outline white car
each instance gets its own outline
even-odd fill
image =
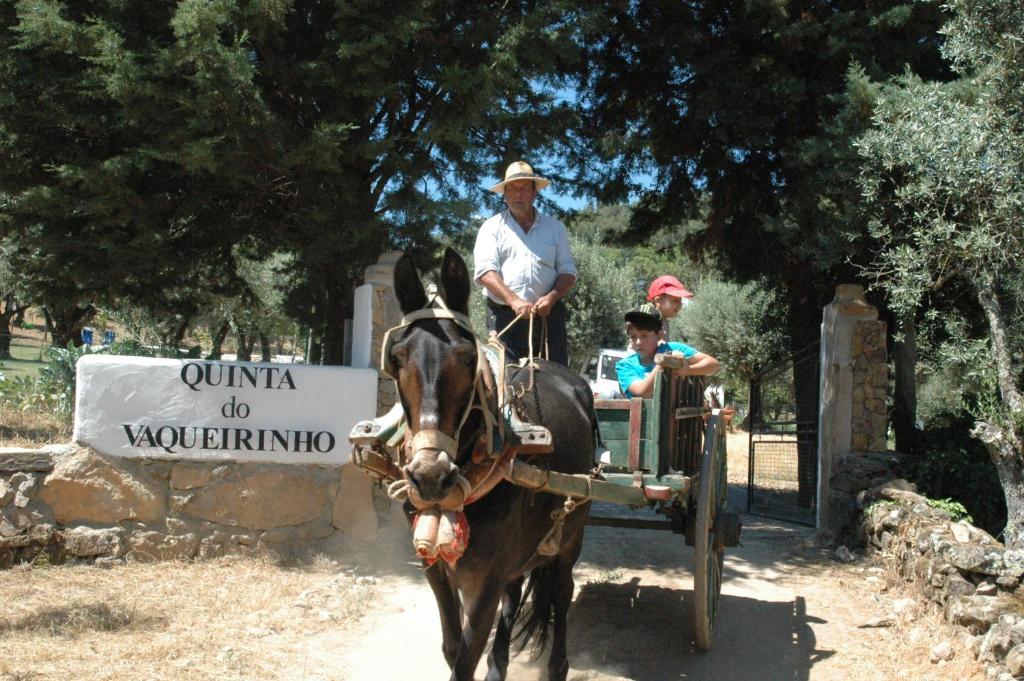
[[[596,357],[592,357],[583,373],[589,384],[596,399],[619,399],[623,397],[619,387],[615,366],[617,362],[632,353],[626,350],[605,348],[600,350]]]

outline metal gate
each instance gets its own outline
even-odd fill
[[[761,370],[750,383],[750,419],[747,500],[748,512],[810,525],[815,525],[817,474],[819,381],[820,366],[819,343],[815,343],[794,353],[788,358]]]

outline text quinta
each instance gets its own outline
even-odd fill
[[[213,387],[221,386],[235,388],[284,389],[295,390],[296,386],[289,370],[273,367],[208,362],[202,363],[191,362],[183,365],[180,374],[181,380],[192,390],[199,391],[202,384]]]

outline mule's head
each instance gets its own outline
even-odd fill
[[[418,319],[395,333],[384,350],[385,368],[395,380],[411,437],[411,458],[404,470],[407,479],[422,499],[429,502],[442,500],[456,483],[459,471],[457,462],[459,430],[472,399],[475,383],[478,353],[472,332],[452,319]],[[440,276],[440,295],[451,311],[467,315],[470,290],[469,274],[463,259],[451,249],[446,249]],[[394,268],[395,291],[404,315],[427,307],[428,299],[411,257],[403,255]]]

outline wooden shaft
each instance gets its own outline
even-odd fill
[[[518,461],[514,461],[511,474],[508,476],[509,482],[532,489],[581,499],[586,498],[634,506],[645,506],[648,502],[642,489],[593,479],[586,475],[572,475],[549,471]]]

